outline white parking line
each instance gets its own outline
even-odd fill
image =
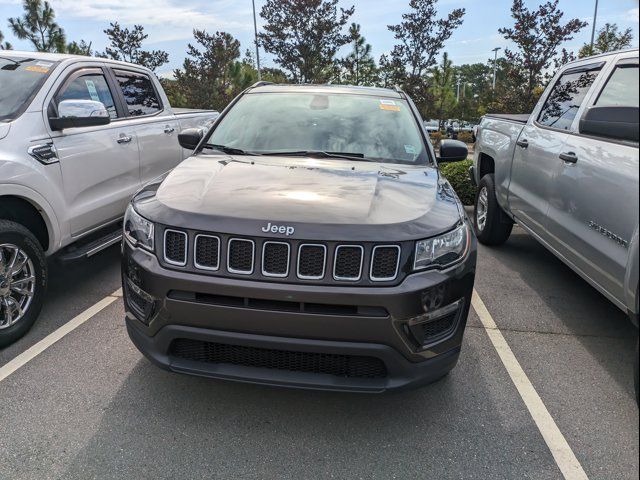
[[[495,322],[477,292],[473,290],[472,305],[493,345],[544,439],[565,479],[570,480],[588,480],[587,476],[568,443],[522,368]]]
[[[0,368],[0,382],[6,378],[61,339],[83,324],[122,296],[121,288],[104,298],[78,315],[74,318],[22,353]]]

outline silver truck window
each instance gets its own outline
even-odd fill
[[[0,122],[9,122],[20,116],[27,107],[56,64],[55,62],[38,60],[24,56],[8,55],[0,55]]]
[[[90,100],[99,101],[104,104],[112,120],[118,117],[117,113],[112,95],[107,82],[104,76],[99,74],[89,74],[80,76],[74,80],[58,95],[57,100],[59,102],[63,100]]]
[[[378,161],[388,163],[427,164],[428,156],[417,121],[408,103],[404,99],[345,93],[332,94],[313,92],[283,92],[279,93],[258,93],[244,95],[231,109],[220,122],[209,139],[209,143],[265,154],[317,151],[357,155],[366,160]]]
[[[129,116],[141,116],[154,114],[162,109],[161,105],[150,78],[145,75],[116,71],[116,77],[121,89],[128,108]]]
[[[585,71],[570,71],[561,76],[550,93],[542,109],[538,119],[538,123],[550,127],[563,130],[569,130],[578,111],[585,97],[598,74],[601,69],[593,70]]]
[[[601,106],[618,106],[639,107],[639,69],[637,64],[635,65],[625,65],[616,67],[599,96],[596,105]]]

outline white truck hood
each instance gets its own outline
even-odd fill
[[[6,123],[0,123],[0,140],[7,136],[7,135],[9,132],[11,125],[12,124]]]

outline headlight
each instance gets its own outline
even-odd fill
[[[124,217],[124,234],[128,241],[135,246],[139,246],[151,251],[154,249],[154,224],[144,218],[137,213],[131,204],[129,204]]]
[[[444,267],[454,263],[460,259],[465,255],[467,247],[469,234],[467,226],[464,223],[448,233],[432,238],[423,240],[416,242],[414,266],[414,270],[424,269],[430,267]]]

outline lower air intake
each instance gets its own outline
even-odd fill
[[[383,378],[387,376],[387,371],[383,362],[379,359],[372,357],[277,350],[216,343],[187,339],[177,339],[172,342],[170,349],[170,356],[204,363],[223,364],[318,374],[326,374],[344,378]]]

